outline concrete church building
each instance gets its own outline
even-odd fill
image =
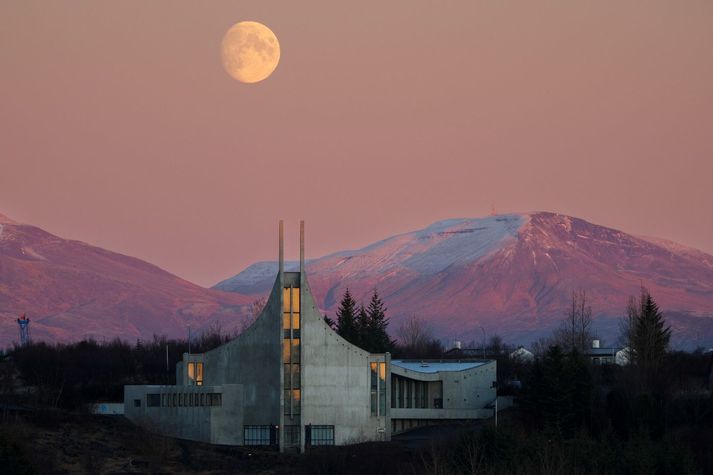
[[[463,421],[493,416],[493,410],[488,408],[495,400],[496,361],[430,362],[392,360],[389,354],[371,354],[346,341],[325,323],[309,287],[304,268],[304,225],[300,225],[300,272],[284,272],[283,225],[280,221],[279,240],[279,271],[265,307],[252,325],[230,342],[202,354],[185,354],[176,367],[176,385],[126,386],[124,392],[125,414],[127,418],[156,432],[179,438],[228,445],[265,445],[278,447],[282,450],[304,450],[305,446],[345,444],[378,440],[390,440],[392,434],[417,426],[456,420]]]

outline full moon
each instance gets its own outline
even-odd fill
[[[280,46],[276,36],[269,28],[260,23],[252,21],[244,21],[235,24],[228,30],[223,38],[221,48],[221,59],[226,72],[235,79],[244,83],[255,83],[263,80],[270,76],[277,66],[280,58]]]

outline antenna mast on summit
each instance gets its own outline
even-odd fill
[[[30,343],[30,338],[29,325],[30,321],[24,313],[20,318],[16,319],[19,326],[20,340],[20,346],[26,346]]]

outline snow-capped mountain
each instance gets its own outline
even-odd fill
[[[596,330],[602,338],[614,344],[618,333],[618,320],[624,313],[629,296],[637,295],[641,286],[647,287],[673,324],[677,344],[686,346],[709,345],[713,344],[713,256],[669,241],[637,237],[576,218],[545,212],[470,219],[452,219],[435,223],[421,230],[395,236],[353,251],[344,251],[309,261],[306,265],[311,286],[325,313],[332,315],[345,288],[349,287],[357,299],[367,300],[372,289],[378,289],[388,306],[394,332],[405,317],[416,315],[428,321],[438,336],[449,339],[481,341],[483,329],[489,336],[498,333],[508,341],[526,344],[550,331],[564,315],[572,290],[583,289],[588,293],[595,317]],[[262,262],[219,284],[214,288],[254,295],[265,293],[273,283],[278,263]]]

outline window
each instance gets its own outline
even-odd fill
[[[203,385],[203,362],[187,362],[188,384],[193,384],[199,386]]]
[[[306,443],[313,446],[330,445],[334,445],[334,425],[310,425],[306,427],[306,433],[309,438]]]
[[[376,417],[377,413],[377,399],[378,393],[377,362],[370,362],[370,399],[371,415]]]
[[[398,407],[400,408],[404,408],[404,402],[405,382],[404,380],[399,378],[398,380],[399,384],[398,383],[399,389],[399,394],[398,399],[399,397]]]
[[[146,407],[160,407],[161,401],[161,395],[159,394],[147,394],[146,397],[147,401],[146,405],[148,406]]]
[[[300,287],[288,287],[283,289],[283,313],[289,315],[291,309],[293,314],[300,314]],[[286,323],[284,328],[289,330],[289,318],[283,321]],[[293,319],[293,328],[299,329],[299,320],[296,326]]]
[[[283,343],[283,388],[284,392],[283,405],[283,413],[291,417],[300,414],[301,386],[300,353],[300,288],[291,286],[283,289],[283,332],[284,336]]]
[[[205,406],[205,393],[201,393],[200,396],[200,406]]]
[[[406,408],[411,408],[412,406],[412,395],[411,397],[412,382],[406,379],[405,384],[405,390]]]
[[[139,399],[134,399],[134,407],[141,407],[141,400]]]
[[[284,364],[284,389],[300,389],[300,364]]]
[[[283,363],[287,364],[291,363],[296,364],[300,364],[300,340],[297,338],[292,339],[286,338],[283,341]]]
[[[222,394],[220,393],[208,393],[207,398],[208,403],[207,405],[215,407],[219,407],[222,406]]]
[[[201,362],[197,362],[196,365],[196,385],[201,386],[203,385],[203,363]]]
[[[379,373],[378,377],[379,391],[379,415],[386,415],[386,366],[385,362],[379,362]]]
[[[300,442],[300,425],[284,425],[284,443],[286,447],[295,446],[299,446]]]
[[[172,396],[172,407],[176,407],[177,405],[177,395],[175,392]]]
[[[168,405],[168,395],[166,394],[162,394],[161,397],[161,406],[163,407],[167,407]]]
[[[277,445],[277,430],[275,426],[267,425],[250,425],[248,426],[244,426],[244,445],[249,446],[258,446]]]
[[[300,415],[300,407],[301,393],[300,389],[294,389],[290,390],[284,390],[284,415]]]
[[[391,407],[394,408],[396,407],[397,399],[397,393],[398,381],[394,378],[392,378],[391,385]]]

